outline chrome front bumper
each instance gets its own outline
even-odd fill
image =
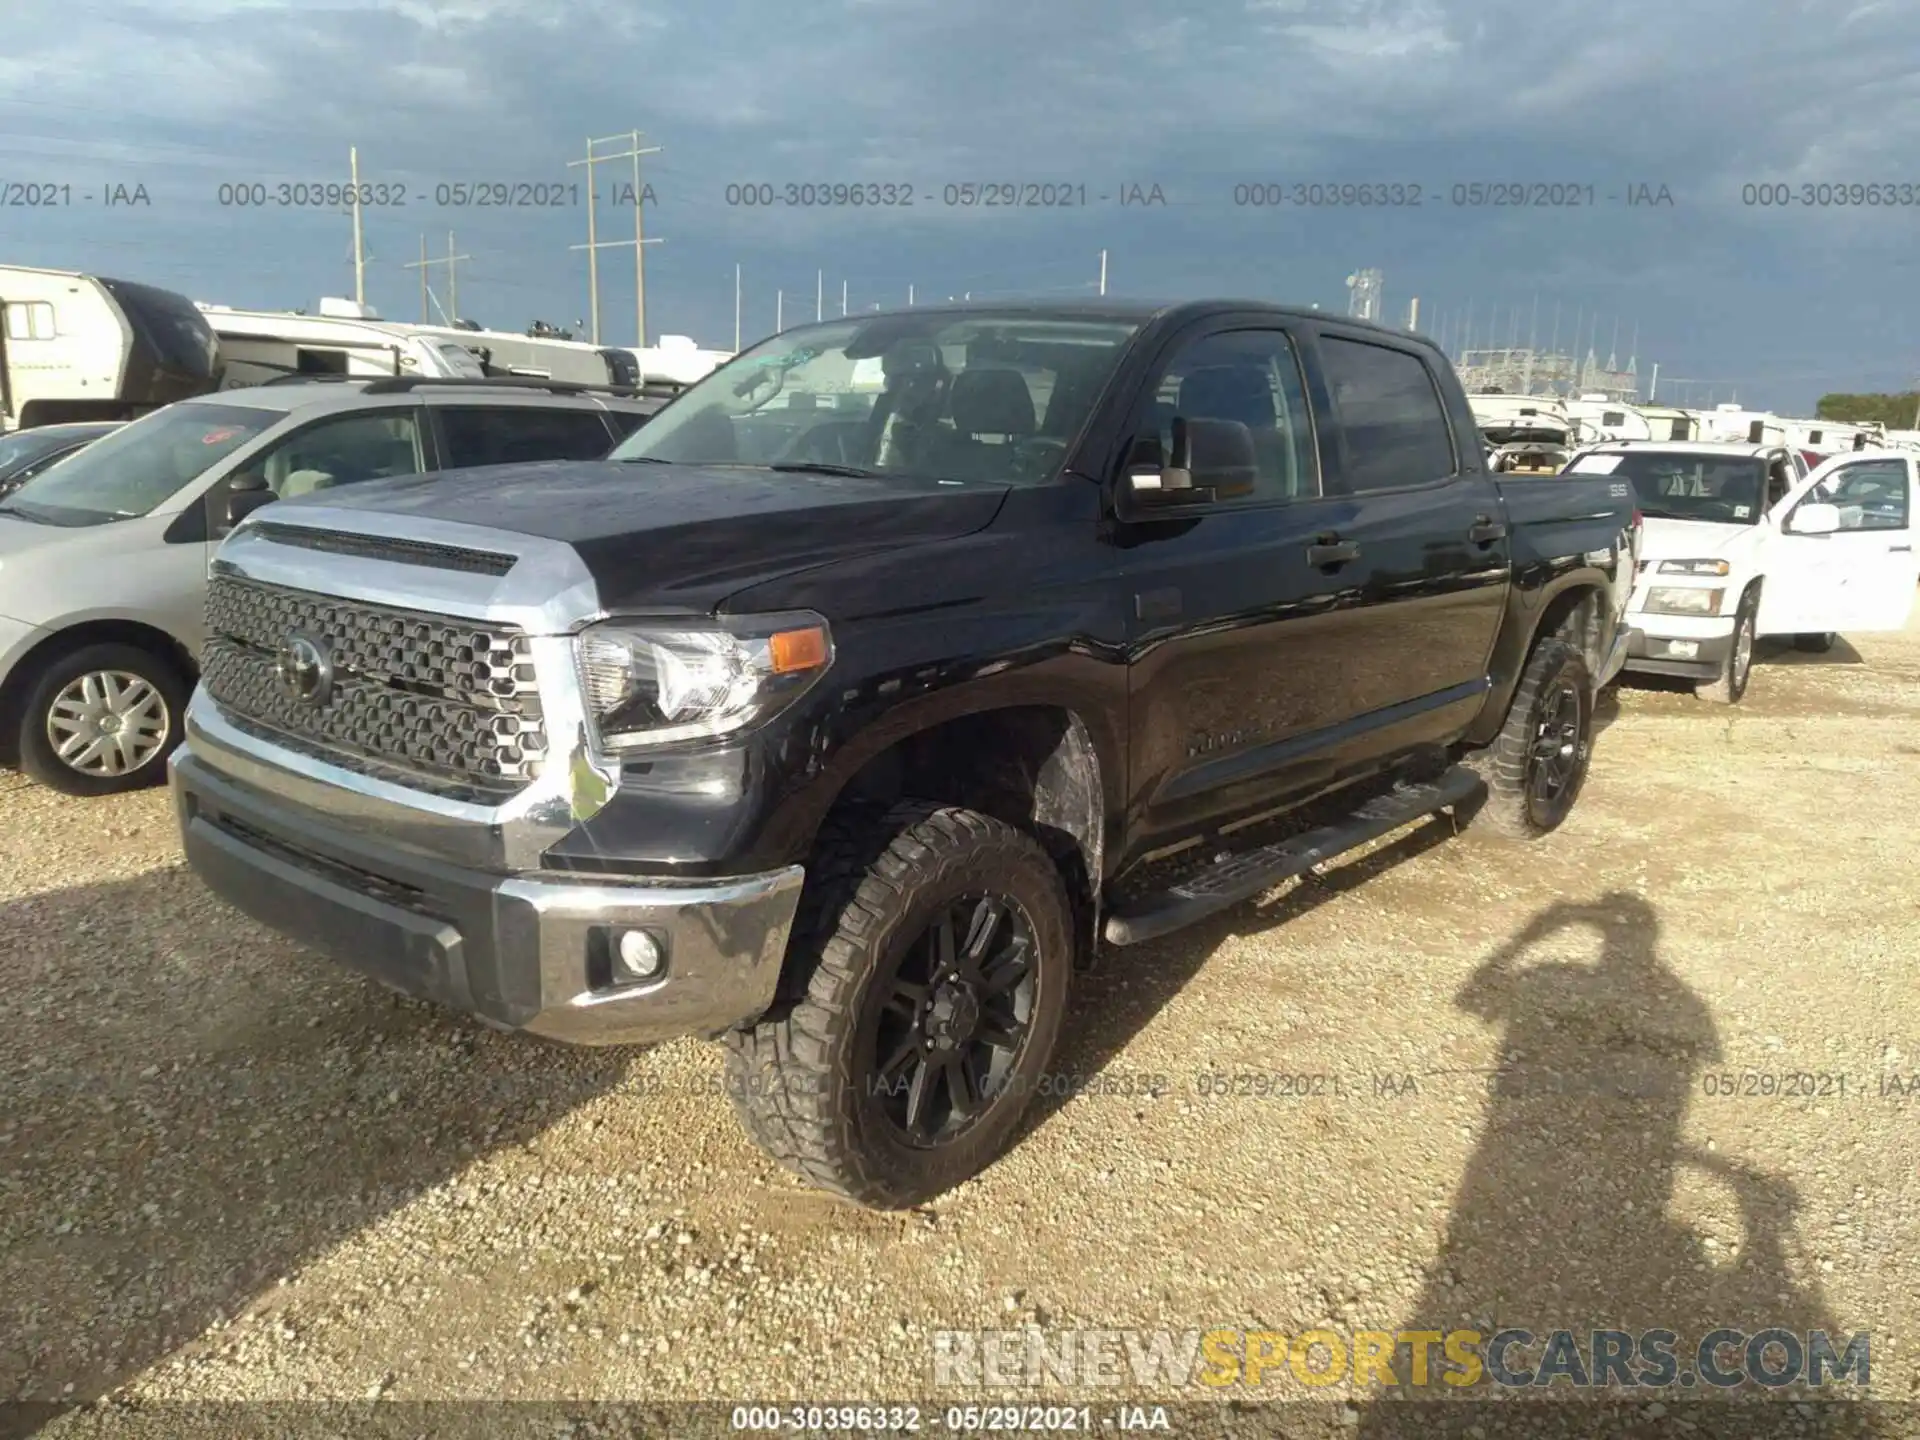
[[[341,755],[322,758],[232,719],[200,688],[186,711],[184,743],[170,760],[170,779],[186,858],[212,890],[261,923],[406,992],[451,1006],[489,1024],[583,1044],[645,1043],[683,1035],[712,1035],[757,1017],[772,1003],[803,879],[802,867],[698,882],[567,873],[547,867],[546,852],[618,795],[621,770],[591,740],[573,666],[570,633],[602,615],[591,579],[569,546],[445,522],[340,511],[303,503],[274,518],[281,525],[502,551],[515,557],[506,576],[480,575],[421,563],[324,552],[241,528],[221,547],[215,565],[266,583],[336,597],[517,626],[532,636],[542,704],[554,745],[542,776],[498,801],[456,798],[396,782]],[[664,973],[649,981],[616,982],[612,957],[624,930],[646,930],[665,951]]]
[[[802,867],[694,884],[495,874],[446,863],[336,825],[211,769],[188,744],[172,756],[169,776],[187,860],[209,889],[267,927],[407,993],[474,1015],[490,1025],[587,1045],[645,1043],[686,1035],[710,1036],[758,1017],[772,1003],[803,879]],[[621,984],[614,979],[613,956],[620,932],[645,930],[665,949],[665,972],[659,979]]]

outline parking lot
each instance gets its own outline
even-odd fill
[[[1812,655],[1768,647],[1738,708],[1631,683],[1606,709],[1587,790],[1567,827],[1534,847],[1446,842],[1441,821],[1181,936],[1114,955],[1082,986],[1057,1070],[1064,1080],[1009,1158],[922,1213],[874,1215],[816,1196],[774,1169],[735,1127],[713,1047],[686,1041],[642,1053],[571,1051],[478,1029],[337,969],[224,910],[181,865],[164,791],[82,803],[0,776],[0,1007],[0,1395],[44,1399],[538,1398],[877,1399],[931,1395],[933,1331],[1006,1327],[1442,1329],[1461,1324],[1871,1331],[1874,1395],[1903,1401],[1920,1393],[1920,992],[1920,625]]]

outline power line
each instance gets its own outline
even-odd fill
[[[452,308],[452,316],[448,317],[449,323],[459,318],[457,295],[457,261],[473,259],[471,255],[455,253],[454,233],[449,230],[447,256],[428,259],[426,235],[421,236],[420,261],[408,262],[403,268],[420,269],[422,301],[422,323],[429,322],[428,305],[431,295],[428,279],[429,268],[445,264],[448,268],[449,303]]]

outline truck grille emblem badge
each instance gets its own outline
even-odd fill
[[[315,707],[323,706],[330,696],[334,678],[331,658],[324,646],[312,637],[296,632],[288,637],[276,656],[276,672],[281,683],[293,697]]]

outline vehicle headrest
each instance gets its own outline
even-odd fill
[[[1024,377],[1016,370],[1003,368],[963,370],[954,380],[951,401],[955,429],[964,434],[1031,435],[1037,430],[1037,420],[1030,390]]]
[[[1184,417],[1238,421],[1252,428],[1274,428],[1276,420],[1272,391],[1265,369],[1243,365],[1206,367],[1195,371],[1184,379],[1180,387],[1179,414]]]

